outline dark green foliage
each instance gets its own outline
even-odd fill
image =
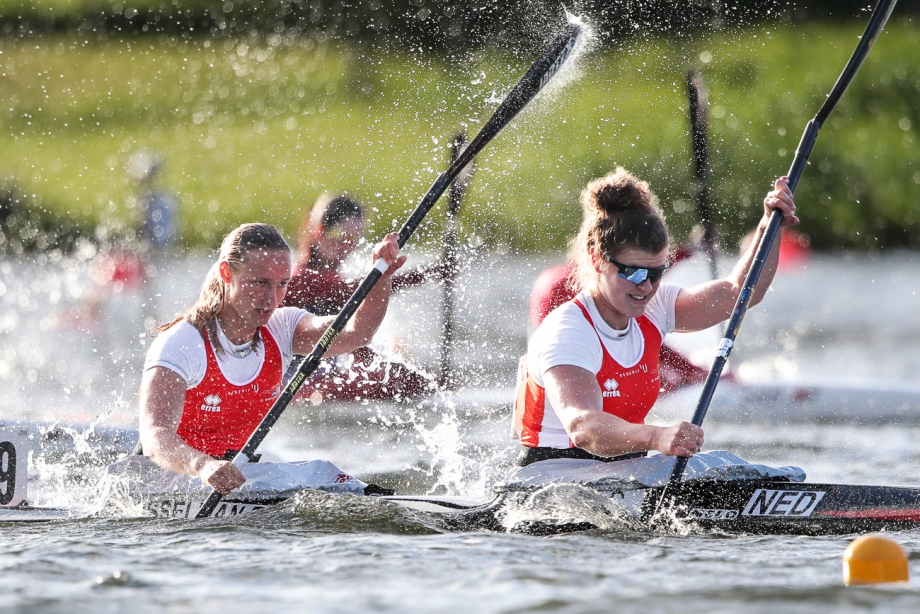
[[[260,31],[218,36],[195,32],[149,36],[133,33],[91,37],[78,34],[1,38],[0,173],[31,196],[28,224],[19,216],[12,234],[4,225],[5,239],[35,246],[33,228],[137,228],[137,193],[123,172],[126,156],[147,146],[165,154],[163,184],[179,198],[183,242],[192,246],[212,245],[223,232],[244,221],[269,220],[294,237],[304,208],[322,192],[347,190],[359,196],[372,212],[370,238],[396,227],[446,162],[445,142],[460,126],[473,133],[495,108],[493,103],[534,59],[525,49],[544,32],[538,27],[525,30],[524,42],[461,53],[370,46]],[[621,165],[649,181],[662,200],[675,239],[683,240],[696,222],[684,75],[691,66],[704,78],[710,94],[710,156],[715,223],[730,247],[757,223],[771,179],[786,172],[803,127],[817,111],[863,32],[864,20],[846,24],[778,19],[742,29],[702,29],[669,36],[645,36],[603,43],[583,60],[579,78],[526,113],[476,160],[480,168],[461,217],[463,238],[498,248],[560,251],[579,223],[578,192],[589,181]],[[857,77],[823,128],[796,194],[803,229],[818,248],[920,247],[920,30],[900,6]],[[418,243],[438,244],[442,211],[438,206],[417,236]]]
[[[512,39],[517,46],[530,47],[546,38],[548,25],[556,23],[564,10],[589,16],[606,38],[620,40],[637,34],[650,35],[671,34],[683,36],[702,29],[748,26],[780,18],[787,20],[809,18],[861,19],[869,5],[863,0],[818,1],[751,0],[728,2],[713,0],[577,0],[561,3],[556,0],[132,0],[0,0],[0,32],[21,34],[38,31],[79,29],[105,35],[114,32],[212,34],[237,34],[258,31],[312,36],[320,41],[342,39],[357,45],[383,41],[408,48],[443,49],[497,45]],[[536,32],[532,41],[521,41],[520,32]]]
[[[25,252],[38,250],[45,251],[59,250],[63,252],[71,251],[79,237],[92,235],[91,227],[59,215],[41,206],[40,199],[24,195],[12,182],[0,179],[0,255],[20,255]]]

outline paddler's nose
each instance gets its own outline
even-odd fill
[[[270,284],[265,284],[262,292],[258,300],[261,308],[275,308],[279,305],[277,290]]]
[[[649,293],[653,290],[653,285],[647,278],[640,283],[636,287],[644,292]]]

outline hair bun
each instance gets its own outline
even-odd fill
[[[596,261],[598,256],[615,257],[623,248],[633,248],[653,254],[657,254],[666,248],[670,242],[663,214],[657,204],[657,199],[647,183],[640,180],[621,167],[617,167],[615,171],[588,184],[581,194],[583,219],[580,231],[571,244],[571,253],[576,269],[574,274],[580,287],[588,289],[594,288],[597,282]]]
[[[654,198],[647,183],[638,179],[621,167],[618,167],[614,172],[599,180],[590,183],[586,190],[588,199],[599,211],[608,215],[613,215],[639,209],[643,210],[648,209],[648,205],[654,202]]]

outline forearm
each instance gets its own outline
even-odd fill
[[[161,467],[171,471],[192,475],[198,475],[203,465],[210,457],[192,448],[177,433],[183,415],[187,382],[178,374],[163,367],[156,367],[145,371],[141,386],[139,414],[139,437],[145,455]]]
[[[630,423],[615,416],[602,412],[592,411],[586,413],[568,424],[567,431],[575,446],[596,455],[607,457],[655,449],[655,431],[659,428],[651,425]]]
[[[683,422],[668,426],[657,426],[630,423],[611,415],[602,412],[597,415],[585,415],[582,424],[577,420],[568,424],[567,431],[576,446],[598,456],[610,457],[624,454],[654,450],[666,455],[689,457],[701,451],[705,435],[700,427],[687,422]]]
[[[348,352],[368,344],[385,316],[392,290],[392,275],[405,263],[406,257],[399,254],[398,234],[394,232],[387,235],[383,241],[375,246],[372,253],[372,258],[375,268],[382,271],[382,275],[372,287],[345,328],[340,333],[330,348],[335,355]]]
[[[141,425],[140,436],[144,454],[158,465],[167,470],[194,476],[198,476],[206,464],[213,459],[208,455],[193,448],[178,436],[174,429],[150,425],[146,426]]]
[[[582,368],[569,365],[559,365],[544,372],[544,385],[550,403],[574,445],[599,456],[611,456],[653,449],[654,427],[641,424],[633,424],[603,411],[603,400],[594,374]]]
[[[139,435],[144,454],[159,466],[169,471],[198,477],[221,494],[226,494],[246,481],[241,471],[230,462],[213,459],[208,455],[189,446],[177,433],[183,413],[187,383],[179,374],[163,367],[155,367],[146,371],[142,380],[140,399]]]
[[[749,271],[753,264],[759,247],[769,225],[769,218],[765,215],[758,224],[752,236],[749,244],[734,268],[729,278],[733,286],[733,303],[737,300]],[[781,240],[781,231],[777,235],[766,258],[759,278],[754,290],[750,304],[755,305],[761,302],[774,278],[778,265]]]
[[[764,201],[764,213],[744,254],[733,272],[734,280],[739,293],[750,268],[753,264],[759,246],[767,231],[774,214],[778,211],[783,214],[781,222],[783,226],[798,224],[799,220],[795,213],[795,205],[793,201],[793,194],[786,177],[781,177],[774,182],[774,190],[768,193]],[[777,269],[781,243],[781,232],[777,232],[769,253],[766,257],[751,299],[751,306],[759,303],[765,295],[772,281]]]
[[[369,344],[386,315],[392,287],[390,276],[384,276],[375,285],[358,308],[353,316],[331,347],[330,352],[334,354],[346,353]]]

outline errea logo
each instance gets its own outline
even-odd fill
[[[603,388],[602,395],[604,398],[615,397],[619,397],[621,393],[617,390],[618,386],[618,382],[612,378],[610,378],[604,383]]]
[[[201,411],[212,412],[220,412],[221,410],[220,405],[221,399],[218,395],[215,394],[205,397],[204,402],[201,407]]]

